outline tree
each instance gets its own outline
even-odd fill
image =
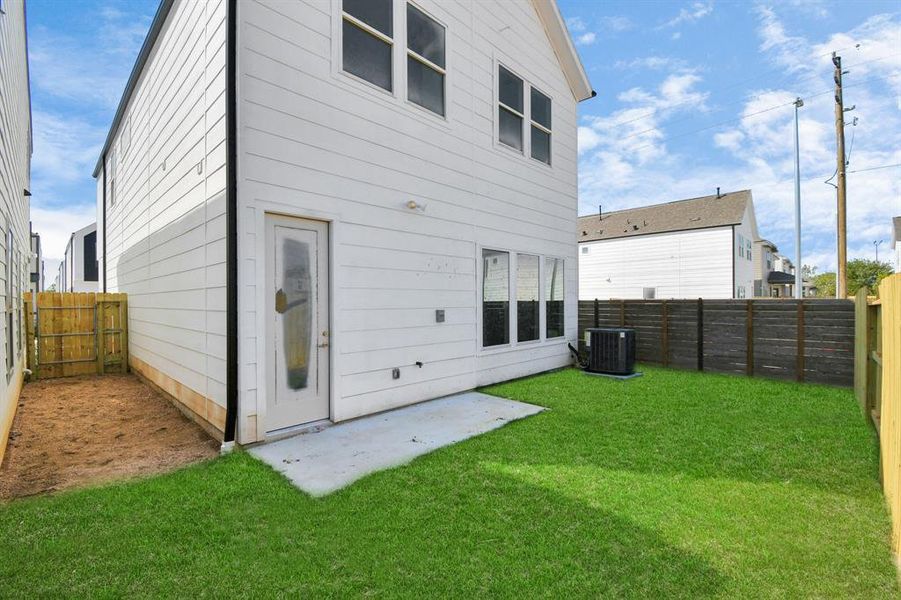
[[[817,274],[817,268],[818,267],[804,264],[801,269],[802,278],[809,280],[812,280]]]
[[[892,265],[886,262],[864,259],[855,259],[848,262],[847,269],[847,273],[848,283],[847,287],[849,296],[855,295],[860,288],[864,286],[874,289],[882,279],[893,273]]]
[[[834,298],[836,290],[836,274],[832,272],[826,272],[813,276],[810,280],[813,286],[816,287],[816,297]]]
[[[889,263],[865,259],[855,259],[848,262],[847,267],[847,292],[849,296],[854,296],[863,285],[873,290],[883,278],[893,273],[893,269]],[[811,282],[817,289],[817,297],[835,297],[836,288],[835,273],[827,272],[812,277]]]

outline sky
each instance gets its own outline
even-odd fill
[[[612,210],[711,194],[717,190],[752,189],[760,235],[774,242],[782,253],[794,258],[794,99],[799,96],[806,102],[800,110],[802,201],[802,262],[824,271],[835,269],[835,189],[823,182],[836,171],[834,112],[831,52],[837,50],[843,59],[845,107],[857,106],[848,114],[848,257],[874,258],[877,240],[885,258],[891,239],[891,216],[901,214],[901,2],[782,0],[778,2],[558,0],[597,96],[579,105],[579,175],[580,215]],[[42,238],[47,274],[54,273],[71,232],[95,220],[96,184],[91,175],[122,92],[158,3],[154,0],[28,0],[28,25],[34,132],[32,219]]]

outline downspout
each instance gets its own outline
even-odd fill
[[[102,288],[103,293],[107,293],[107,234],[107,174],[106,153],[102,157],[103,162],[102,177],[102,257],[103,263]]]
[[[226,368],[226,414],[222,452],[228,452],[234,447],[238,412],[238,293],[237,222],[237,122],[236,118],[237,98],[237,0],[227,0],[226,91],[226,144],[227,148],[226,167],[226,270]]]

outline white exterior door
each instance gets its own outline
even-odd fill
[[[329,297],[328,224],[321,222],[267,214],[267,335],[269,375],[265,422],[267,433],[323,419],[329,418]]]

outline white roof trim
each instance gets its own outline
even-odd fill
[[[546,30],[549,39],[574,96],[577,101],[582,101],[595,96],[596,94],[592,87],[555,0],[532,0],[533,5]]]

